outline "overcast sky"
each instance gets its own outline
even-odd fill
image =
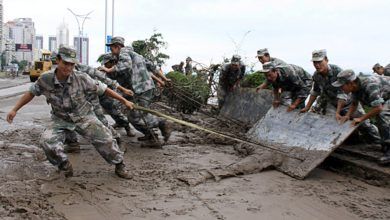
[[[148,38],[155,29],[162,34],[169,45],[165,52],[171,56],[163,70],[170,70],[170,66],[179,62],[190,56],[196,61],[207,64],[214,63],[222,61],[222,57],[230,57],[235,53],[239,53],[246,63],[258,63],[255,57],[258,48],[268,48],[272,56],[280,58],[286,61],[303,67],[311,73],[314,69],[311,62],[311,52],[315,49],[327,49],[330,62],[338,65],[343,68],[351,68],[358,72],[371,72],[371,67],[377,62],[384,64],[390,63],[390,0],[267,0],[141,0],[115,0],[115,24],[114,35],[124,36],[128,44],[135,40]],[[85,22],[84,33],[90,38],[90,64],[97,66],[95,60],[104,50],[104,26],[105,0],[3,0],[4,10],[4,22],[21,17],[31,17],[35,23],[36,33],[44,36],[44,47],[48,48],[47,35],[55,35],[57,26],[64,20],[69,26],[71,44],[78,31],[76,20],[66,8],[72,9],[76,13],[83,14],[92,11],[91,18]],[[109,21],[108,31],[111,32],[111,21]]]

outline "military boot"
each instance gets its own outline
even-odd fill
[[[58,166],[59,170],[63,171],[65,175],[66,178],[74,176],[73,175],[73,169],[71,164],[68,160],[62,163]]]
[[[80,151],[80,146],[78,142],[71,142],[73,143],[69,143],[64,146],[64,152],[67,153],[79,153]]]
[[[162,146],[159,140],[156,140],[153,139],[146,141],[143,143],[141,145],[142,148],[147,148],[162,149]]]
[[[129,137],[133,137],[136,135],[134,133],[130,127],[131,126],[126,126],[125,128],[126,132],[126,135]]]
[[[387,148],[385,153],[383,154],[385,155],[380,158],[379,159],[379,164],[383,165],[387,165],[390,164],[390,148],[387,143],[386,149]]]
[[[158,135],[153,131],[149,132],[146,132],[144,136],[142,137],[138,137],[137,140],[140,141],[147,141],[152,140],[155,138],[153,137],[158,137]]]
[[[122,162],[120,163],[115,165],[115,173],[118,177],[126,179],[132,179],[132,175],[126,170],[126,167],[124,163]]]
[[[165,143],[166,142],[168,141],[170,136],[172,132],[172,128],[171,123],[165,120],[161,120],[163,121],[159,121],[159,125],[158,125],[161,132],[164,138]]]

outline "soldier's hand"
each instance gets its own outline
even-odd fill
[[[301,109],[300,113],[305,113],[309,111],[309,109],[310,108],[306,107],[302,109]]]
[[[362,118],[355,118],[352,120],[351,127],[352,127],[357,125],[363,121]]]
[[[132,109],[134,108],[134,103],[126,100],[126,102],[124,103],[127,108]]]
[[[341,116],[340,114],[336,114],[336,119],[340,125],[341,124],[342,124],[349,120],[349,117],[347,116]]]
[[[256,88],[256,92],[261,92],[259,91],[263,88],[260,86],[259,86],[257,87]]]
[[[129,89],[125,89],[122,91],[125,95],[132,96],[134,95],[134,92],[131,90]]]
[[[272,104],[274,108],[275,108],[279,107],[280,103],[280,101],[278,100],[274,100]]]
[[[12,110],[7,114],[7,121],[10,125],[12,123],[14,118],[16,115],[16,111]]]
[[[294,110],[294,108],[295,110],[297,106],[293,104],[289,105],[289,106],[287,110],[287,112],[290,112]]]

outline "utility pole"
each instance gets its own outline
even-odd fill
[[[107,31],[108,29],[108,0],[105,0],[105,30],[104,41],[105,41],[104,45],[107,43],[108,39]],[[115,36],[114,35],[114,29],[115,23],[114,25],[115,17],[115,0],[110,0],[112,1],[111,10],[111,37]],[[104,51],[105,53],[106,51],[106,46],[105,45]]]
[[[82,48],[83,38],[83,32],[85,20],[90,18],[91,17],[87,17],[94,11],[90,11],[89,13],[82,15],[74,13],[71,9],[67,8],[75,17],[78,25],[79,35],[79,62],[81,63],[83,62],[82,55]],[[79,19],[81,19],[82,20],[81,25]]]

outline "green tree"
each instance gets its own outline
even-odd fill
[[[18,63],[19,71],[24,71],[28,64],[28,61],[24,60],[23,60]]]
[[[167,47],[167,42],[165,42],[161,33],[154,33],[150,38],[143,40],[139,40],[133,41],[132,46],[135,52],[141,55],[158,65],[160,65],[164,64],[167,59],[169,59],[169,55],[166,54],[161,52],[161,49]]]

